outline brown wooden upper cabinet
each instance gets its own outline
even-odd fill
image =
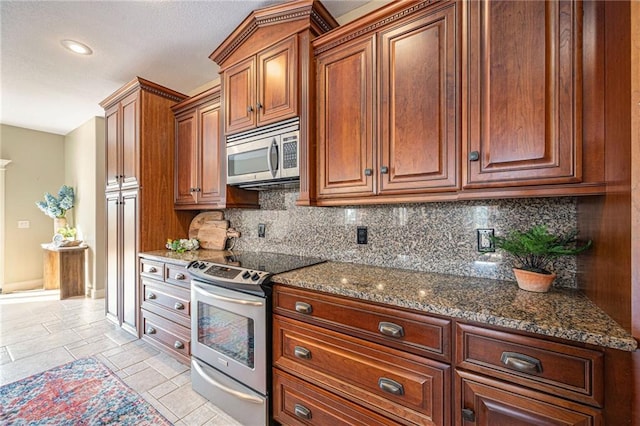
[[[480,1],[462,2],[464,20],[462,52],[463,106],[462,128],[464,188],[479,188],[580,182],[582,178],[582,17],[582,3],[578,1]]]
[[[222,86],[222,115],[225,136],[271,124],[293,117],[300,117],[299,157],[300,173],[298,205],[315,205],[316,183],[315,116],[316,95],[314,79],[315,75],[311,41],[339,25],[320,1],[314,0],[294,0],[253,11],[225,40],[209,57],[220,66]]]
[[[392,5],[367,16],[365,23],[359,21],[336,30],[315,40],[313,44],[316,57],[318,92],[318,203],[327,205],[355,201],[364,203],[402,201],[421,193],[452,192],[458,189],[458,147],[456,127],[457,112],[456,33],[456,3],[442,2],[432,5],[427,2],[411,2]]]
[[[139,92],[133,92],[118,102],[113,104],[105,111],[106,129],[106,191],[110,191],[138,186],[139,164],[138,134],[139,100]]]
[[[224,74],[224,83],[227,90],[225,100],[225,106],[227,111],[225,132],[227,135],[297,116],[298,112],[298,84],[297,71],[298,67],[297,38],[293,36],[227,69]]]
[[[258,208],[257,192],[226,186],[225,147],[222,136],[220,110],[220,86],[216,86],[204,92],[177,104],[172,107],[175,117],[176,144],[175,159],[174,208],[180,210],[190,210],[228,208]]]

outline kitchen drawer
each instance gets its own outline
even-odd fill
[[[448,424],[450,401],[450,366],[429,359],[382,346],[353,337],[276,315],[274,319],[274,365],[381,414],[404,424],[437,425]]]
[[[164,263],[147,259],[142,258],[140,261],[140,272],[142,276],[151,277],[163,281],[164,279]]]
[[[603,401],[603,356],[601,352],[535,338],[465,324],[456,323],[456,367],[482,373],[494,377],[591,405],[602,407]]]
[[[186,327],[190,325],[190,313],[191,304],[189,291],[185,289],[146,278],[142,278],[141,282],[143,291],[142,296],[142,308],[149,310],[159,315],[177,322]]]
[[[533,390],[502,382],[468,372],[462,371],[456,371],[456,399],[454,413],[454,424],[464,426],[496,425],[567,426],[588,426],[603,425],[603,420],[601,410]]]
[[[155,346],[176,356],[185,362],[189,362],[191,353],[190,348],[190,330],[175,323],[152,313],[142,308],[143,339],[151,343]]]
[[[170,264],[165,264],[165,281],[185,288],[190,289],[190,285],[191,277],[187,270],[185,266],[182,266]]]
[[[438,318],[415,312],[411,312],[356,300],[277,285],[274,290],[273,312],[346,333],[358,337],[419,355],[450,362],[451,320]]]
[[[294,377],[278,369],[273,369],[273,418],[284,425],[352,425],[356,426],[367,425],[373,426],[382,425],[396,425],[397,423],[362,407]]]

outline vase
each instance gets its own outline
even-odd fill
[[[548,274],[543,274],[516,268],[512,268],[520,289],[532,292],[543,293],[548,291],[556,277],[556,273]]]
[[[67,221],[66,217],[58,217],[54,218],[54,235],[57,234],[59,229],[62,228],[66,227],[67,223]]]

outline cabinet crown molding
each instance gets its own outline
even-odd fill
[[[187,98],[189,96],[186,95],[140,77],[135,77],[135,78],[123,86],[101,102],[99,104],[102,108],[107,109],[124,97],[138,90],[143,90],[168,99],[178,102]]]
[[[309,26],[322,33],[326,32],[338,26],[339,24],[319,1],[313,0],[300,0],[298,1],[288,2],[253,11],[220,45],[209,57],[213,61],[220,65],[259,28],[275,24],[300,20],[309,20]]]
[[[200,93],[186,99],[172,106],[171,108],[174,113],[196,106],[209,102],[218,103],[220,102],[220,85],[218,84]]]

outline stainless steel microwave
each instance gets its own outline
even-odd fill
[[[269,186],[287,183],[298,182],[300,173],[299,148],[299,119],[295,118],[248,132],[230,136],[227,139],[226,153],[227,163],[227,184],[238,186],[249,189],[264,189]]]

